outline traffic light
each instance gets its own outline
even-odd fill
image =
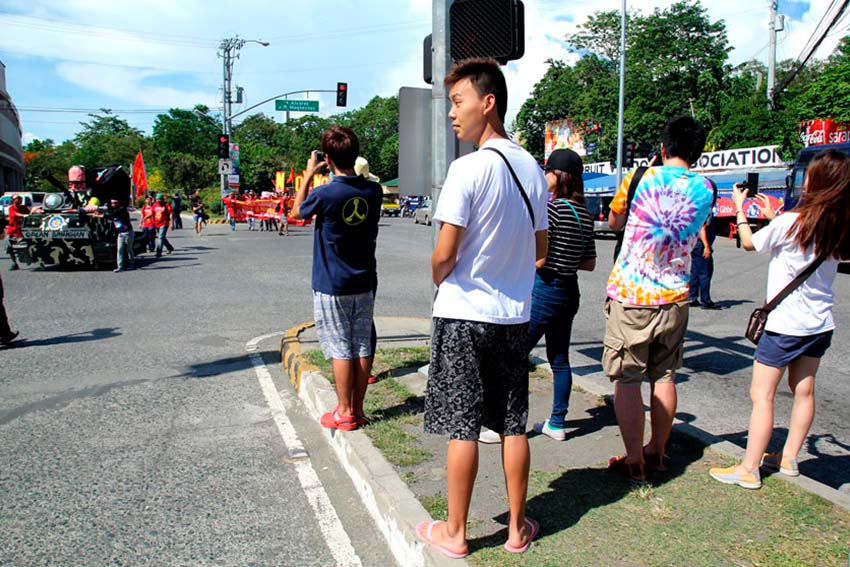
[[[635,144],[631,143],[626,143],[624,147],[622,165],[623,168],[630,169],[634,166],[635,156]]]
[[[229,135],[225,134],[220,134],[218,140],[218,157],[221,159],[230,159]]]
[[[336,106],[343,107],[347,106],[347,83],[339,82],[337,83],[336,100]]]
[[[451,4],[449,18],[451,59],[455,61],[473,57],[492,57],[502,64],[521,58],[524,53],[524,6],[520,0],[456,0]]]

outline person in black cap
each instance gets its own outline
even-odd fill
[[[593,229],[593,220],[585,205],[583,178],[583,164],[579,154],[569,149],[558,149],[551,153],[545,165],[546,179],[552,198],[548,204],[548,248],[546,258],[538,261],[532,296],[531,316],[529,326],[529,352],[533,349],[541,337],[545,335],[547,356],[554,378],[552,411],[548,419],[534,425],[534,430],[555,440],[562,441],[566,438],[565,419],[568,410],[572,381],[569,353],[572,323],[578,310],[580,297],[577,270],[593,271],[596,265],[596,253]]]

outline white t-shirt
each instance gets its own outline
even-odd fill
[[[828,331],[835,328],[831,310],[835,299],[832,287],[837,271],[838,262],[832,256],[823,262],[814,273],[776,307],[769,315],[765,330],[795,336],[806,336]],[[798,217],[799,213],[789,212],[778,217],[753,235],[753,245],[758,253],[771,253],[771,258],[768,269],[767,300],[772,299],[803,270],[815,260],[814,246],[804,251],[787,233]]]
[[[434,215],[434,221],[464,227],[455,268],[441,284],[434,303],[433,316],[438,317],[502,324],[515,324],[529,321],[531,296],[534,279],[536,253],[535,232],[548,229],[547,206],[548,191],[544,173],[531,155],[511,140],[499,138],[487,140],[478,151],[455,160],[450,166]],[[508,159],[531,202],[535,221],[534,227],[519,189],[501,157],[485,147],[495,147]]]

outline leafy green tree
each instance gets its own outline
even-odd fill
[[[102,109],[100,114],[90,114],[91,121],[81,123],[82,129],[76,134],[74,141],[78,149],[74,156],[74,162],[90,168],[111,165],[121,165],[130,166],[139,150],[148,153],[150,146],[150,140],[139,130],[130,126],[126,121],[114,115],[107,109]]]
[[[645,155],[657,146],[659,133],[665,121],[672,115],[692,113],[710,130],[721,118],[720,96],[726,87],[729,70],[727,62],[729,48],[724,22],[711,22],[699,0],[685,0],[647,15],[636,12],[627,15],[625,139],[636,144],[637,155]],[[567,40],[581,57],[573,68],[560,61],[550,61],[547,73],[536,86],[517,117],[517,125],[532,154],[542,160],[545,121],[572,117],[577,126],[589,123],[598,124],[602,128],[586,141],[598,144],[592,160],[615,160],[619,88],[620,24],[619,11],[594,13],[577,33],[567,36]]]
[[[152,133],[153,145],[156,155],[156,159],[161,162],[173,154],[188,154],[203,159],[217,156],[217,140],[221,130],[221,124],[209,114],[209,108],[203,105],[197,105],[191,110],[171,108],[167,114],[158,115],[153,126]]]
[[[247,118],[240,124],[234,127],[233,139],[240,144],[240,167],[241,185],[260,191],[269,191],[274,190],[275,172],[287,169],[287,161],[282,148],[275,144],[282,126],[276,123],[273,119],[262,114],[256,114]]]
[[[53,192],[58,190],[54,186],[44,179],[41,172],[48,171],[59,181],[63,183],[67,183],[67,172],[70,167],[75,164],[74,157],[77,152],[77,146],[71,141],[66,141],[56,147],[52,145],[52,141],[46,139],[43,143],[36,145],[29,143],[24,153],[27,175],[27,186],[29,190]],[[47,142],[51,142],[52,146],[48,147]],[[43,148],[38,150],[33,148]]]
[[[398,178],[398,130],[399,116],[398,97],[394,96],[385,98],[376,96],[371,99],[367,105],[360,109],[339,116],[339,123],[350,128],[357,134],[361,148],[360,154],[367,159],[370,165],[370,171],[384,180]]]
[[[805,90],[790,100],[788,106],[792,109],[798,120],[809,120],[817,118],[833,118],[838,121],[850,121],[850,36],[845,36],[818,74],[806,86]],[[799,78],[795,80],[798,85],[803,81]]]
[[[172,155],[169,159],[159,166],[170,189],[178,189],[187,192],[212,186],[217,180],[217,159],[214,155],[207,158],[200,158],[190,154],[177,153]]]
[[[55,142],[51,139],[39,140],[41,139],[34,139],[24,147],[23,152],[39,152],[52,150],[55,146]]]

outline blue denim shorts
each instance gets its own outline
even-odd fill
[[[833,333],[832,329],[825,332],[807,336],[795,336],[782,334],[769,331],[765,331],[760,339],[755,352],[755,360],[765,365],[777,368],[782,368],[803,355],[814,358],[821,358],[830,346]]]

